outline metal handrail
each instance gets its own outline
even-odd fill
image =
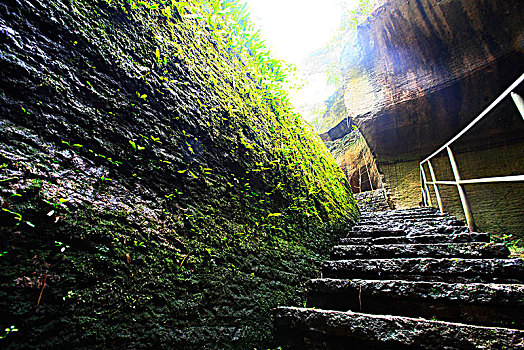
[[[507,176],[471,179],[463,180],[460,175],[459,169],[450,145],[462,136],[482,119],[510,94],[523,119],[524,117],[524,99],[513,90],[524,81],[524,73],[519,78],[478,116],[460,132],[454,137],[425,159],[419,163],[420,171],[421,189],[423,200],[425,206],[432,206],[431,197],[428,185],[433,185],[439,208],[442,213],[443,209],[442,201],[438,185],[453,185],[457,187],[468,226],[470,230],[475,231],[476,227],[471,208],[465,189],[465,184],[474,184],[504,182],[511,182],[524,181],[524,175]],[[441,181],[437,180],[430,160],[442,152],[446,149],[452,169],[455,181]],[[423,167],[426,162],[430,171],[431,181],[427,181],[426,173]]]

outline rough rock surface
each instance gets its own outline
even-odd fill
[[[457,130],[475,117],[490,100],[494,99],[523,72],[524,39],[523,34],[524,20],[520,14],[524,11],[524,4],[518,0],[503,1],[487,0],[471,2],[467,0],[436,1],[424,0],[391,0],[384,5],[366,22],[361,25],[353,42],[348,44],[343,59],[347,82],[345,98],[348,111],[380,161],[396,161],[410,154],[415,156],[431,153],[435,148],[449,139]]]
[[[405,349],[409,348],[428,349],[472,349],[476,348],[493,349],[507,349],[520,347],[524,339],[524,331],[504,328],[474,326],[455,323],[394,316],[372,315],[353,312],[342,312],[310,309],[292,308],[277,308],[275,312],[277,330],[277,336],[286,341],[290,349],[347,349],[352,346],[361,349]]]
[[[353,131],[346,120],[349,115],[367,141],[388,191],[388,198],[397,209],[416,206],[421,201],[418,163],[454,136],[481,112],[524,72],[524,2],[517,0],[482,0],[478,1],[462,0],[390,0],[377,10],[370,19],[360,25],[353,39],[347,45],[342,59],[345,77],[345,100],[347,112],[339,117],[340,123],[323,135],[323,139],[335,143]],[[524,168],[520,161],[524,156],[524,122],[509,97],[486,120],[462,137],[454,146],[463,179],[523,174]],[[514,235],[524,235],[524,226],[521,199],[524,195],[524,184],[468,185],[468,192],[479,229],[501,234],[510,232]],[[445,210],[463,219],[462,207],[453,186],[440,186]],[[440,180],[453,180],[446,155],[435,160],[434,167]],[[351,163],[351,153],[349,148],[344,162]],[[516,90],[523,96],[524,92],[522,86]]]
[[[510,255],[510,251],[504,244],[482,243],[474,242],[476,243],[414,244],[398,244],[376,245],[342,245],[336,246],[332,249],[331,256],[333,260],[340,260],[352,258],[383,258],[406,257],[449,257],[472,258],[505,258]]]
[[[401,237],[397,236],[373,238],[372,237],[366,238],[342,238],[339,243],[346,244],[355,244],[360,245],[365,244],[369,245],[376,244],[380,245],[383,244],[433,244],[446,242],[453,243],[476,242],[474,241],[483,242],[489,242],[489,234],[485,233],[459,233],[457,234],[429,234],[406,236]],[[395,231],[396,234],[399,231]]]
[[[332,252],[333,260],[322,263],[322,278],[310,280],[307,286],[307,308],[280,307],[274,310],[277,343],[287,349],[342,349],[350,347],[369,349],[461,349],[469,348],[504,349],[523,347],[524,325],[521,315],[524,311],[524,259],[508,259],[509,250],[500,244],[477,242],[456,245],[450,237],[448,243],[424,245],[416,244],[335,246]],[[417,218],[419,228],[432,226],[436,217],[450,221],[457,221],[453,217],[423,208],[375,213],[363,213],[363,222],[348,235],[366,233],[389,235],[388,229],[372,230],[378,225],[395,230],[396,225]]]
[[[412,317],[420,317],[431,319],[438,314],[438,319],[452,322],[457,321],[486,326],[499,326],[522,329],[524,325],[521,315],[524,311],[524,286],[514,284],[496,284],[424,282],[385,280],[368,280],[318,279],[309,281],[307,286],[308,294],[307,306],[319,309],[344,311],[349,310],[358,310],[365,313],[381,313],[385,310],[390,314]]]
[[[2,0],[0,8],[0,348],[18,349],[167,348],[191,349],[268,348],[271,329],[270,309],[282,303],[302,305],[303,283],[315,275],[316,265],[337,236],[323,224],[358,215],[348,184],[321,141],[304,121],[289,111],[278,99],[270,99],[257,73],[223,47],[223,42],[187,13],[177,11],[194,2],[106,0]],[[11,326],[19,330],[5,334]],[[286,146],[280,152],[276,143]],[[300,170],[307,163],[307,173]]]
[[[391,209],[390,204],[388,203],[386,191],[383,187],[381,188],[372,190],[358,193],[355,194],[355,198],[361,210],[366,212],[381,211],[386,211]]]
[[[434,277],[440,279],[452,278],[456,275],[473,280],[479,279],[491,281],[503,278],[508,278],[513,281],[524,282],[524,261],[520,259],[473,259],[451,258],[399,258],[395,259],[355,259],[349,260],[327,261],[322,264],[322,273],[324,277],[339,278],[387,278],[391,275],[413,275],[426,276],[430,280]]]
[[[357,193],[376,190],[382,187],[382,179],[377,168],[375,161],[370,149],[361,133],[357,130],[353,130],[337,140],[324,140],[327,147],[343,171],[351,185],[353,192]]]

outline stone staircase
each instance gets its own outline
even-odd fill
[[[355,198],[357,201],[359,208],[363,211],[371,212],[386,211],[391,209],[387,201],[386,191],[383,187],[379,189],[362,192],[355,194]]]
[[[287,349],[524,349],[524,260],[511,258],[508,248],[502,244],[490,243],[489,234],[469,232],[462,222],[449,215],[439,213],[430,207],[363,214],[359,223],[332,251],[330,260],[321,265],[321,278],[309,281],[307,285],[307,308],[281,307],[274,310],[276,344]]]

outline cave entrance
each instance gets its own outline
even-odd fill
[[[350,185],[352,189],[353,193],[357,193],[375,190],[379,187],[378,180],[376,176],[372,176],[368,167],[366,163],[366,165],[360,167],[355,171],[353,173],[350,178]]]

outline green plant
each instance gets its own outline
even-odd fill
[[[4,329],[5,334],[1,335],[0,334],[0,339],[2,339],[6,338],[9,334],[13,332],[17,332],[19,330],[13,325],[9,327]]]
[[[342,24],[344,30],[352,30],[356,28],[359,24],[368,18],[371,14],[373,10],[374,5],[377,0],[359,0],[358,4],[355,9],[350,10],[346,10],[346,14]]]

